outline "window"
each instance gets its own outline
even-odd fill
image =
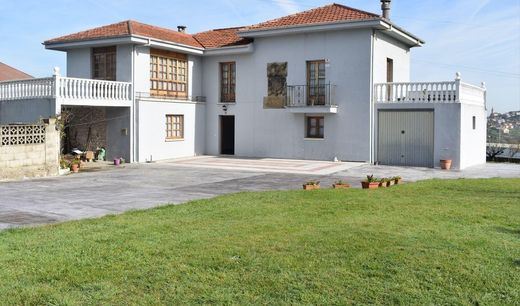
[[[476,128],[476,116],[473,116],[472,119],[472,127],[474,131]]]
[[[307,101],[307,105],[325,105],[325,80],[326,82],[325,73],[325,60],[318,60],[316,61],[307,61],[307,95],[308,99]]]
[[[182,115],[166,115],[166,139],[168,140],[183,139],[184,137],[184,116]]]
[[[324,117],[307,117],[306,128],[306,137],[309,138],[324,138]]]
[[[230,62],[226,63],[220,63],[220,69],[221,75],[220,79],[221,83],[221,102],[235,102],[235,95],[236,73],[236,66],[235,62]]]
[[[92,50],[92,78],[100,80],[107,80],[116,81],[116,46],[112,46],[108,47],[94,48]]]
[[[162,50],[152,49],[150,57],[150,76],[151,82],[150,91],[151,95],[162,96],[169,96],[185,98],[187,97],[188,64],[186,55]]]

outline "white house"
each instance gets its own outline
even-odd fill
[[[382,0],[383,16],[337,4],[333,4],[249,26],[213,30],[189,35],[181,25],[176,31],[132,21],[125,21],[44,41],[45,48],[67,52],[67,77],[61,76],[58,71],[50,78],[5,82],[0,82],[0,123],[36,121],[39,117],[54,116],[67,109],[100,128],[94,132],[106,147],[109,158],[122,156],[131,161],[138,162],[206,154],[327,160],[360,161],[385,164],[437,167],[440,159],[452,159],[455,169],[485,163],[486,129],[485,88],[462,83],[459,75],[453,81],[431,82],[410,82],[410,51],[425,44],[421,39],[392,23],[389,18],[390,0]]]

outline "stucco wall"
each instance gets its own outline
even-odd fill
[[[86,78],[92,78],[91,71],[91,48],[81,48],[79,49],[71,49],[67,50],[67,77]]]
[[[369,161],[369,119],[370,83],[370,62],[371,30],[352,30],[255,39],[254,53],[240,55],[207,57],[203,58],[203,87],[207,100],[206,152],[210,154],[219,154],[219,115],[235,115],[235,154],[239,156],[295,158],[331,160],[335,156],[343,160]],[[325,137],[321,140],[305,140],[305,118],[303,114],[294,114],[284,109],[263,109],[263,97],[267,95],[267,79],[266,68],[268,63],[277,62],[288,62],[287,85],[302,85],[306,83],[306,60],[328,59],[326,70],[327,82],[337,85],[335,99],[338,106],[337,114],[325,114]],[[226,114],[219,103],[219,62],[236,61],[236,104],[229,106]]]
[[[374,67],[373,69],[374,73],[373,77],[374,79],[374,83],[383,83],[387,82],[387,58],[393,59],[393,67],[394,69],[393,74],[394,82],[410,82],[410,49],[401,43],[377,30],[375,35],[374,44],[374,58],[373,63]]]
[[[171,101],[159,101],[156,99],[143,99],[138,101],[139,134],[138,141],[139,145],[138,158],[138,162],[145,162],[151,160],[157,160],[198,155],[204,154],[205,140],[205,104],[182,101],[175,102]],[[184,115],[184,139],[171,141],[166,139],[166,114],[177,115]]]
[[[487,116],[485,108],[481,105],[461,104],[461,163],[460,167],[461,169],[475,165],[486,163],[486,152],[487,130]],[[473,116],[475,116],[475,129],[473,129]]]
[[[106,128],[107,148],[106,152],[107,160],[111,160],[115,158],[123,157],[126,161],[130,161],[130,138],[131,134],[130,127],[130,108],[118,107],[106,107],[106,122],[107,126]]]
[[[55,99],[29,99],[27,100],[0,101],[0,124],[19,123],[32,123],[39,122],[40,119],[47,118],[55,116]]]
[[[127,82],[132,82],[132,65],[133,45],[118,45],[116,49],[116,81]]]

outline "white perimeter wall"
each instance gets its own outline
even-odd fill
[[[198,155],[204,154],[205,136],[205,104],[182,101],[176,102],[165,102],[154,99],[144,99],[139,101],[138,112],[139,130],[138,145],[138,162],[144,162],[150,159],[150,154],[153,160],[157,160]],[[166,140],[166,114],[177,115],[184,115],[184,140]]]
[[[235,115],[235,156],[295,158],[331,160],[335,156],[343,160],[369,161],[369,122],[371,30],[353,30],[347,31],[327,32],[255,39],[253,54],[229,56],[207,57],[203,58],[203,87],[207,100],[206,153],[211,154],[219,154],[219,115]],[[329,59],[329,64],[326,70],[327,81],[337,85],[335,100],[338,105],[338,114],[325,114],[325,138],[321,140],[305,140],[305,118],[303,114],[293,114],[284,109],[263,109],[263,99],[267,94],[267,64],[274,62],[288,62],[288,85],[306,85],[306,60]],[[236,61],[236,105],[229,105],[227,113],[222,110],[219,99],[219,62]]]
[[[487,117],[485,107],[477,105],[467,104],[461,104],[461,163],[460,167],[461,169],[475,165],[484,164],[486,160],[487,122]],[[475,116],[475,129],[473,129],[473,116]]]

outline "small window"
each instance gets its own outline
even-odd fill
[[[306,137],[309,138],[324,138],[324,117],[307,117],[306,126]]]
[[[183,139],[184,137],[184,116],[182,115],[166,115],[166,139],[168,140],[172,140]]]
[[[229,62],[225,63],[220,63],[220,75],[221,93],[221,97],[220,102],[235,102],[235,94],[236,72],[236,66],[235,62]]]
[[[476,116],[473,116],[472,119],[472,127],[474,131],[476,128]]]

